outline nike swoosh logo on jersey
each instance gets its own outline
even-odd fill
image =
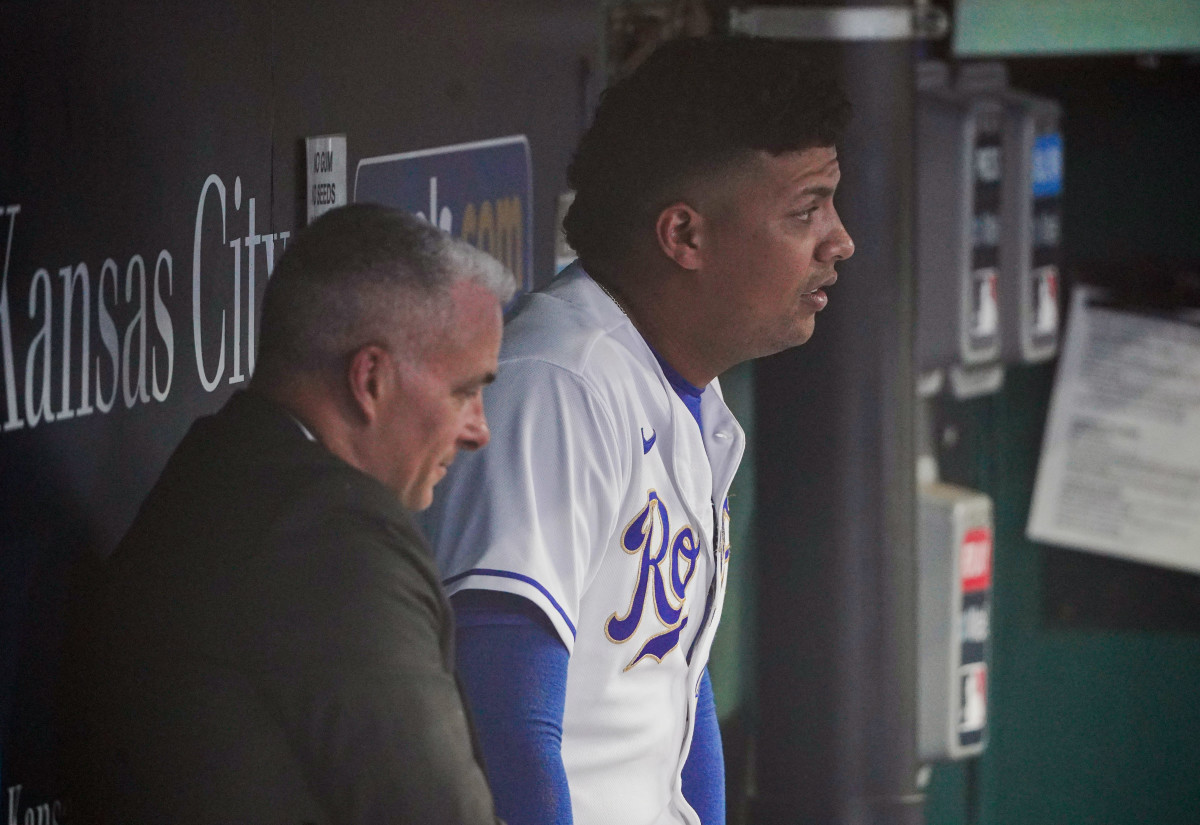
[[[652,429],[651,437],[647,439],[644,434],[644,428],[641,428],[641,434],[643,450],[643,454],[647,454],[653,446],[657,437],[656,432]]]

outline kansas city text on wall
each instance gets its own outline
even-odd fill
[[[20,241],[21,204],[0,205],[0,236],[4,244],[3,270],[0,276],[0,338],[3,378],[0,433],[166,400],[176,379],[178,319],[168,309],[177,288],[175,255],[165,247],[151,257],[136,253],[121,261],[107,256],[99,264],[60,262],[34,268],[25,305],[10,301],[10,267],[14,240]],[[243,383],[253,372],[259,280],[268,278],[291,233],[258,234],[255,197],[248,198],[244,212],[241,177],[235,178],[231,191],[216,173],[204,181],[196,206],[190,274],[190,305],[191,339],[196,375],[206,393],[223,384]],[[222,307],[202,302],[202,288],[210,278],[230,278],[230,298]],[[245,235],[229,238],[234,227],[246,227]],[[219,242],[221,260],[208,259]],[[14,334],[24,328],[31,334]]]

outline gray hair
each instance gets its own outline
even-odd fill
[[[367,343],[401,347],[415,354],[451,322],[450,290],[459,283],[470,282],[489,290],[504,305],[515,292],[515,277],[493,257],[407,213],[377,205],[355,204],[328,211],[296,236],[276,265],[266,288],[263,303],[257,373],[277,377],[287,372],[329,369]]]

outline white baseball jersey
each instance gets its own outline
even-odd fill
[[[721,611],[728,560],[727,492],[744,450],[744,436],[713,382],[702,395],[703,432],[665,377],[652,351],[619,307],[576,263],[542,292],[527,296],[506,324],[497,381],[484,392],[492,440],[482,452],[461,455],[437,491],[427,520],[437,560],[450,593],[471,588],[516,593],[537,603],[553,623],[570,652],[562,750],[576,825],[699,825],[699,819],[682,795],[680,774],[690,746],[698,689]]]

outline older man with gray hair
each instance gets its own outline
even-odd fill
[[[264,298],[258,366],[250,387],[189,430],[107,566],[90,624],[86,742],[76,776],[85,821],[203,823],[496,823],[493,805],[453,671],[451,614],[429,553],[407,512],[425,508],[457,450],[481,448],[489,439],[480,390],[494,377],[501,334],[501,306],[514,292],[512,276],[491,258],[404,213],[358,204],[330,212],[300,233],[276,267]]]

